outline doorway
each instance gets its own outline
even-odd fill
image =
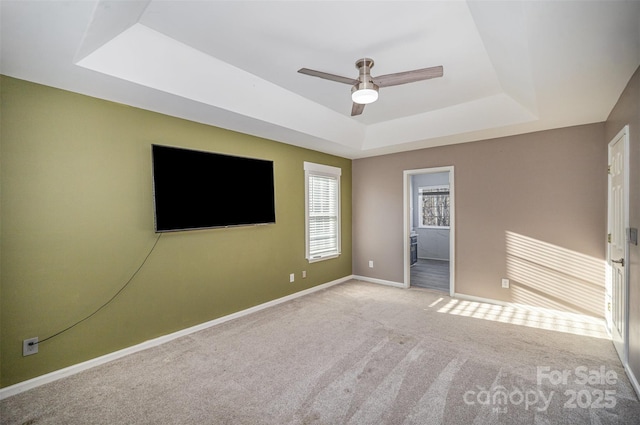
[[[608,231],[606,303],[606,318],[613,342],[623,365],[626,367],[628,359],[628,254],[627,231],[629,224],[628,206],[629,202],[628,141],[628,126],[625,126],[608,145],[609,170],[608,175]]]
[[[404,170],[404,284],[405,288],[413,287],[425,287],[430,289],[441,290],[453,297],[455,285],[454,275],[455,267],[455,203],[454,166]]]

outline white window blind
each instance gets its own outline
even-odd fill
[[[338,256],[340,252],[340,182],[341,172],[340,168],[304,162],[306,189],[306,258],[311,262]]]

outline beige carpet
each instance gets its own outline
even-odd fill
[[[352,281],[200,332],[3,400],[0,404],[1,424],[456,424],[640,424],[640,405],[609,340],[574,334],[583,331],[598,335],[594,322],[545,317],[543,321],[538,313],[494,308],[489,305],[452,300],[440,292],[421,289],[404,290],[367,283]],[[536,329],[535,325],[561,326],[574,333]],[[584,375],[592,380],[583,384]]]

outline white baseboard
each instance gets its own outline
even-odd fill
[[[446,258],[447,259],[440,258],[422,257],[418,257],[419,260],[426,260],[443,261],[450,261],[450,259]]]
[[[228,315],[166,335],[114,352],[43,375],[0,389],[0,400],[4,399],[31,389],[112,361],[137,352],[152,348],[173,340],[208,328],[238,318],[272,307],[277,305],[327,288],[350,280],[355,277],[351,275],[326,283],[280,298]]]
[[[152,348],[173,340],[237,318],[245,316],[265,309],[348,281],[353,279],[400,288],[406,288],[403,283],[355,275],[351,275],[323,284],[274,300],[225,316],[188,328],[163,336],[93,359],[58,370],[0,389],[0,400],[10,397],[28,390],[112,361],[137,352]],[[454,298],[513,307],[514,304],[497,300],[455,293]],[[626,373],[638,397],[640,398],[640,386],[632,370],[625,365]]]
[[[462,299],[464,300],[478,302],[491,304],[503,306],[511,306],[512,304],[510,303],[493,299],[474,296],[464,294],[460,293],[454,293],[452,298]]]
[[[640,385],[636,377],[633,372],[628,366],[629,365],[625,365],[624,368],[627,375],[634,389],[636,394],[636,398],[640,399]]]
[[[606,324],[604,318],[587,315],[575,312],[564,311],[543,307],[539,307],[518,303],[508,302],[492,299],[479,297],[458,293],[454,293],[453,298],[476,302],[492,304],[507,307],[515,307],[521,309],[546,313],[570,318],[571,317],[577,320],[588,320],[595,323],[601,323],[604,329],[606,330]]]
[[[403,283],[385,280],[374,278],[364,276],[354,275],[353,274],[352,278],[355,279],[372,283],[380,284],[390,286],[401,288],[405,289],[406,287]]]

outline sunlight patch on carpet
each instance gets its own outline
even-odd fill
[[[474,318],[560,332],[605,339],[610,339],[605,327],[604,320],[589,316],[572,313],[568,313],[535,307],[511,305],[505,306],[479,302],[454,299],[450,299],[446,304],[438,308],[436,312]]]

